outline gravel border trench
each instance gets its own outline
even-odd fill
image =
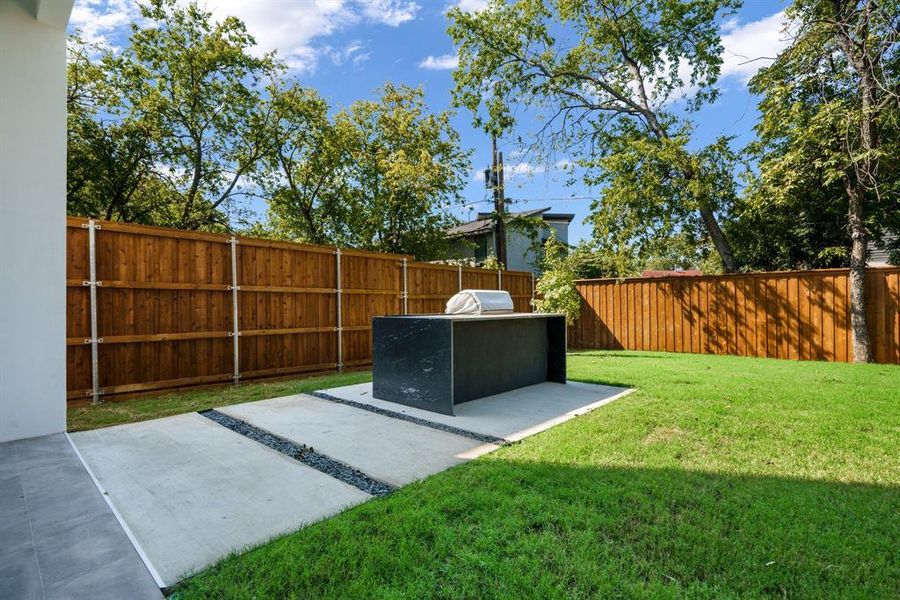
[[[374,496],[384,496],[396,490],[396,487],[373,478],[361,471],[316,451],[312,447],[294,442],[266,431],[242,420],[230,416],[213,409],[198,412],[199,414],[233,431],[290,457],[306,465]]]
[[[314,397],[342,404],[381,415],[413,423],[419,425],[465,437],[486,443],[494,444],[500,446],[510,443],[503,438],[471,431],[416,417],[403,413],[392,411],[367,404],[337,397],[321,391],[313,391],[304,393]]]

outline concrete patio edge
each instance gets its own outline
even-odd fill
[[[568,421],[576,417],[590,412],[636,391],[636,388],[628,388],[621,392],[593,403],[570,411],[564,414],[533,426],[510,434],[504,437],[507,443],[514,443]]]
[[[124,520],[114,504],[91,468],[87,463],[70,436],[68,432],[64,432],[65,437],[84,468],[90,477],[98,491],[105,501],[153,579],[156,583],[160,590],[164,590],[168,587],[159,574],[130,528]]]

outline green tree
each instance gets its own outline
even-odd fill
[[[277,118],[272,131],[275,148],[268,158],[270,167],[259,181],[269,204],[269,228],[272,236],[314,244],[328,244],[339,240],[350,204],[345,200],[349,182],[349,153],[347,149],[347,127],[339,128],[330,118],[328,104],[314,91],[294,85],[282,90],[272,90]]]
[[[550,235],[545,244],[541,262],[541,269],[542,273],[535,286],[536,297],[531,302],[537,312],[546,313],[560,313],[565,315],[567,324],[571,325],[580,314],[581,298],[576,289],[575,282],[577,275],[577,267],[570,254],[568,247],[557,239],[554,230]]]
[[[752,227],[754,219],[773,225],[768,231],[788,232],[788,244],[809,238],[803,229],[816,227],[820,236],[823,225],[830,230],[817,257],[820,261],[836,257],[849,263],[851,323],[855,361],[869,362],[872,358],[866,319],[865,276],[868,240],[900,229],[900,105],[898,101],[898,32],[900,28],[900,4],[896,1],[797,0],[787,11],[793,26],[793,41],[771,66],[761,71],[750,84],[753,91],[764,95],[760,104],[761,118],[757,131],[759,141],[751,147],[759,160],[759,174],[752,183],[746,210],[752,217],[740,227]],[[843,212],[843,235],[839,234],[834,219]]]
[[[493,0],[486,10],[473,14],[451,9],[449,32],[459,48],[459,67],[455,72],[454,102],[473,111],[476,124],[498,135],[516,125],[515,111],[523,107],[537,111],[544,124],[536,137],[535,149],[548,153],[566,149],[585,170],[585,182],[603,186],[600,199],[591,210],[599,248],[611,253],[642,252],[650,240],[679,233],[714,245],[727,272],[736,268],[731,246],[719,223],[734,202],[733,157],[726,138],[700,150],[691,149],[692,123],[683,116],[716,98],[722,50],[717,20],[735,9],[739,0],[518,0],[512,3]]]
[[[67,84],[68,138],[67,167],[67,214],[133,222],[153,223],[164,203],[166,194],[162,181],[154,175],[154,166],[157,156],[148,132],[139,122],[123,121],[110,114],[117,104],[117,93],[109,84],[103,61],[111,56],[109,51],[84,42],[78,35],[72,35],[68,41]]]
[[[446,229],[455,222],[446,209],[461,200],[461,191],[470,168],[469,152],[461,148],[458,134],[450,123],[451,112],[428,113],[422,90],[389,84],[384,86],[377,100],[359,100],[338,114],[328,123],[320,108],[313,108],[320,131],[303,141],[299,138],[307,133],[298,131],[289,135],[279,134],[282,171],[285,179],[295,179],[273,191],[270,201],[270,217],[286,238],[326,240],[330,243],[377,251],[413,254],[422,259],[440,258],[447,248]]]
[[[122,96],[120,112],[125,119],[148,133],[158,156],[157,173],[169,187],[163,224],[185,229],[228,227],[228,217],[239,213],[241,197],[251,192],[251,178],[272,149],[273,139],[271,132],[274,111],[262,88],[278,77],[279,66],[271,55],[257,57],[250,52],[255,43],[242,22],[231,16],[218,23],[194,2],[183,5],[174,0],[151,0],[140,7],[142,16],[150,25],[133,24],[130,44],[119,55],[107,57],[106,63],[113,85]]]

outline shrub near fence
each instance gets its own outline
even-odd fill
[[[67,387],[69,400],[164,389],[362,366],[371,364],[371,318],[376,315],[441,313],[448,298],[462,288],[505,289],[511,293],[517,311],[529,312],[534,285],[530,272],[495,271],[413,262],[409,256],[383,254],[110,222],[71,218],[67,221]],[[94,240],[94,277],[91,268],[91,236]]]
[[[818,270],[717,276],[627,279],[620,282],[613,280],[579,280],[576,286],[583,300],[580,317],[569,331],[569,345],[574,348],[648,350],[753,356],[805,360],[852,361],[847,270]],[[900,364],[900,268],[878,268],[868,270],[866,281],[869,330],[876,362]]]

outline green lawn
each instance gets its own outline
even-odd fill
[[[350,372],[339,374],[319,376],[273,382],[247,383],[232,387],[223,387],[194,391],[182,391],[160,396],[139,398],[120,401],[108,401],[96,406],[89,405],[67,409],[68,431],[73,432],[145,420],[269,398],[285,396],[327,388],[361,383],[371,380],[370,372]]]
[[[469,463],[444,472],[217,565],[188,581],[175,595],[179,598],[375,598],[668,597],[729,597],[766,596],[875,598],[900,596],[900,368],[635,352],[594,352],[569,355],[571,379],[634,386],[638,391],[598,410]]]

